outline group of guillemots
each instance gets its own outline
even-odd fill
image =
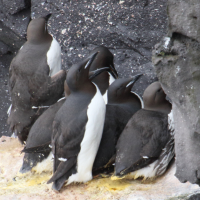
[[[47,22],[51,14],[47,16],[31,20],[27,30],[27,41],[21,48],[11,63],[9,71],[9,80],[12,103],[8,111],[8,121],[14,137],[18,137],[19,141],[26,146],[22,150],[25,154],[20,172],[25,173],[35,168],[39,171],[43,171],[46,162],[53,162],[53,175],[47,183],[53,183],[53,189],[60,190],[63,185],[75,182],[86,182],[101,174],[110,175],[112,180],[124,178],[130,174],[134,180],[139,177],[154,178],[163,174],[174,155],[174,133],[172,111],[172,104],[166,100],[166,96],[159,82],[155,82],[148,86],[144,92],[143,99],[137,94],[131,91],[132,87],[142,74],[137,75],[131,78],[119,78],[114,66],[112,53],[105,47],[101,46],[94,49],[89,56],[79,63],[74,65],[67,71],[61,69],[61,49],[59,43],[47,32]]]

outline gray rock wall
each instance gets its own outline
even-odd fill
[[[192,183],[200,184],[200,155],[199,157],[200,149],[200,89],[199,91],[200,80],[200,15],[199,11],[200,7],[200,1],[196,0],[191,1],[183,0],[169,0],[168,3],[169,27],[168,34],[167,33],[168,38],[163,39],[160,43],[156,45],[156,48],[153,53],[153,62],[155,66],[158,77],[166,93],[171,99],[173,103],[173,107],[176,133],[175,135],[176,171],[177,178],[182,182],[190,181]]]

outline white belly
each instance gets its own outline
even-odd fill
[[[35,171],[37,174],[41,174],[43,172],[51,172],[52,174],[53,168],[53,161],[52,152],[50,152],[49,156],[41,162],[40,162],[34,167],[33,167],[31,171]]]
[[[108,71],[109,77],[109,87],[115,80],[115,79]],[[107,89],[103,96],[103,98],[105,102],[106,105],[108,100],[107,93],[108,89]]]
[[[157,160],[155,161],[149,165],[136,171],[132,172],[128,175],[127,174],[128,178],[135,179],[140,178],[138,177],[143,177],[143,180],[148,179],[154,178],[156,174],[156,172],[155,167],[158,161]]]
[[[55,74],[59,71],[61,70],[61,48],[59,44],[56,40],[57,39],[53,38],[51,45],[47,53],[47,62],[49,66],[50,70],[49,76],[53,76]]]
[[[103,129],[105,117],[106,106],[99,89],[98,88],[95,84],[96,88],[96,93],[89,105],[87,111],[88,121],[86,125],[85,132],[83,139],[81,143],[81,148],[77,158],[77,173],[70,176],[68,180],[67,184],[69,184],[73,182],[86,182],[92,179],[92,169],[93,165],[96,155],[101,140]]]

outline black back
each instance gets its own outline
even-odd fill
[[[146,166],[156,160],[161,154],[162,150],[170,139],[170,132],[168,128],[168,114],[171,110],[171,105],[165,98],[166,96],[159,82],[155,82],[148,86],[143,95],[144,103],[144,108],[135,113],[131,118],[122,133],[117,143],[117,153],[115,165],[115,175],[122,176],[130,172],[135,171]]]
[[[92,56],[77,64],[72,66],[69,70],[67,74],[67,83],[71,93],[65,102],[59,110],[56,115],[53,123],[52,146],[52,151],[54,155],[54,174],[48,183],[54,182],[53,188],[60,190],[66,179],[70,176],[72,171],[76,171],[76,160],[78,154],[80,150],[80,145],[84,135],[85,130],[85,126],[88,120],[87,111],[88,106],[94,96],[96,92],[96,88],[93,83],[89,80],[89,68],[96,55],[97,54],[93,54]],[[57,158],[67,158],[67,162],[62,162]]]
[[[125,78],[121,79],[116,79],[110,86],[108,90],[108,104],[121,106],[122,107],[125,109],[130,110],[134,113],[140,109],[142,108],[141,101],[139,97],[131,91],[131,89],[133,86],[134,82],[127,87],[127,85],[134,79],[132,78]]]
[[[27,31],[27,37],[28,41],[26,42],[12,61],[9,70],[9,83],[12,102],[12,107],[11,112],[8,118],[8,124],[10,125],[11,131],[18,135],[19,140],[23,143],[26,139],[31,126],[43,110],[33,109],[32,110],[32,106],[49,106],[55,103],[62,95],[64,88],[64,82],[66,74],[63,70],[57,74],[52,77],[49,76],[49,67],[47,63],[47,59],[46,54],[50,47],[52,39],[52,36],[48,34],[47,27],[46,29],[47,17],[35,19],[30,22]]]

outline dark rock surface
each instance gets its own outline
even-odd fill
[[[11,135],[11,133],[8,126],[6,122],[7,120],[7,111],[9,107],[11,102],[9,92],[8,82],[9,76],[8,77],[9,66],[12,59],[15,55],[15,52],[22,46],[25,41],[26,40],[22,38],[13,31],[2,22],[0,20],[0,126],[0,135]]]
[[[5,0],[1,0],[2,5],[6,13],[7,11],[8,13],[13,15],[13,14],[17,13],[22,10],[26,9],[26,8],[31,6],[31,0],[8,0],[10,1]]]
[[[28,0],[24,1],[20,0],[0,0],[0,51],[1,55],[0,60],[5,69],[6,73],[2,74],[4,79],[7,80],[8,66],[14,53],[21,47],[25,40],[27,26],[31,17],[34,18],[44,16],[48,13],[53,13],[49,21],[48,26],[49,32],[57,39],[61,46],[62,50],[62,64],[64,69],[71,67],[73,63],[80,61],[85,56],[96,46],[103,45],[109,48],[115,57],[114,62],[120,77],[128,77],[140,72],[146,74],[134,85],[136,86],[132,89],[142,95],[145,88],[151,83],[157,79],[155,73],[151,60],[151,51],[154,46],[166,33],[167,20],[166,5],[166,0],[139,0],[126,1],[122,0],[118,1],[109,0],[109,1],[99,0],[95,1],[87,0],[82,1],[42,0],[36,0],[32,1]],[[1,90],[0,94],[7,104],[11,104],[8,101],[9,97],[5,90]],[[4,106],[1,116],[4,120],[8,116],[4,113],[8,106]],[[5,55],[8,50],[11,55]],[[0,129],[0,135],[4,134]]]
[[[199,90],[200,80],[200,32],[199,25],[200,15],[199,11],[200,5],[200,1],[192,1],[192,3],[186,0],[180,0],[176,1],[170,0],[168,2],[169,6],[168,10],[169,14],[169,28],[168,37],[164,38],[156,47],[153,53],[153,62],[156,67],[156,71],[159,79],[166,93],[171,99],[173,103],[173,109],[175,124],[175,131],[176,129],[175,138],[176,168],[176,177],[182,182],[188,182],[200,184],[200,158],[199,154],[200,150],[200,94]]]
[[[7,111],[9,107],[11,102],[10,99],[8,83],[8,71],[11,59],[13,58],[13,56],[12,54],[8,54],[6,55],[0,55],[0,136],[4,135],[9,136],[11,135],[11,131],[10,133],[9,128],[6,122],[7,120]],[[0,46],[1,48],[1,44],[0,42]]]

